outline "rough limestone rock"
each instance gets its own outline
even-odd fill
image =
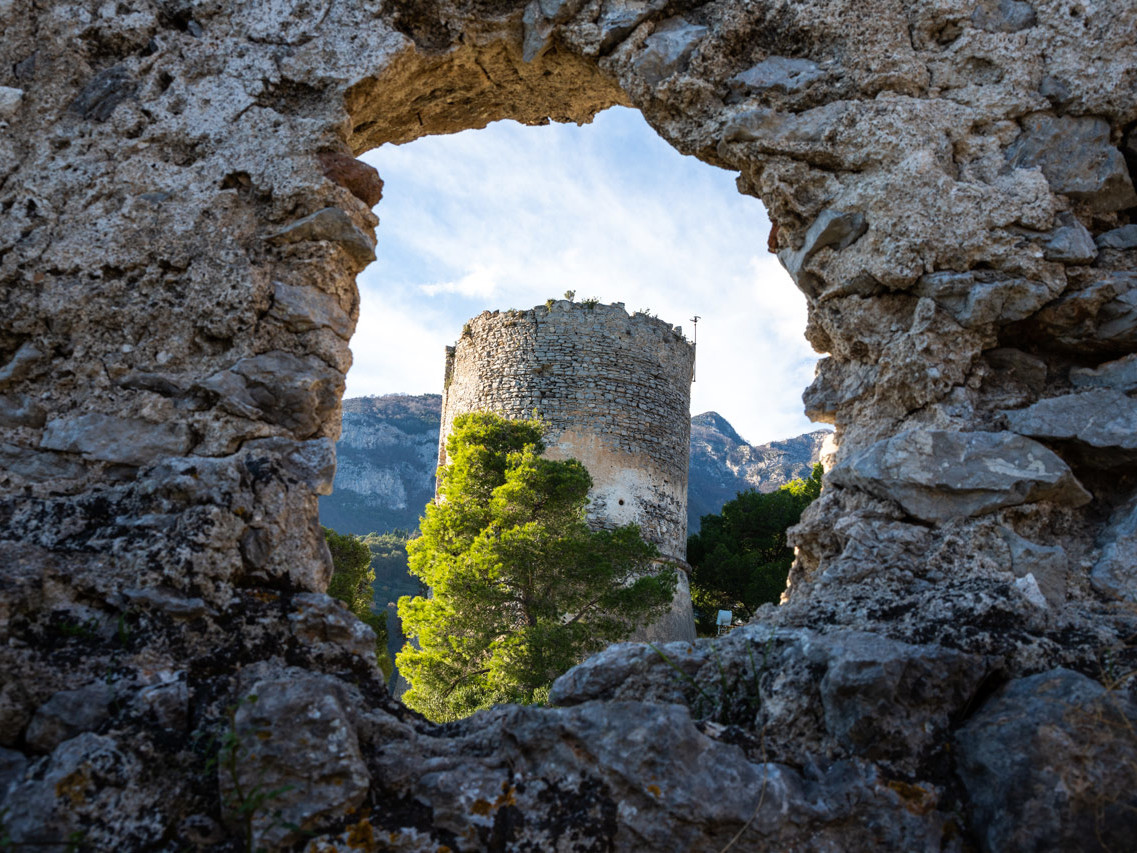
[[[1109,524],[1102,533],[1099,556],[1092,569],[1090,580],[1094,588],[1109,596],[1132,602],[1137,602],[1137,503],[1131,502],[1117,509]]]
[[[1121,250],[1137,248],[1137,225],[1126,225],[1102,234],[1096,240],[1097,246],[1104,249],[1114,249]]]
[[[1056,117],[1041,114],[1028,116],[1023,123],[1023,133],[1007,151],[1009,163],[1018,168],[1038,166],[1054,190],[1090,204],[1095,209],[1108,211],[1133,206],[1137,198],[1123,155],[1112,142],[1109,123],[1099,118]]]
[[[1137,829],[1127,815],[1137,804],[1137,739],[1134,735],[1137,707],[1129,700],[1081,674],[1065,669],[1057,669],[1007,683],[957,734],[960,775],[970,795],[980,844],[984,850],[1073,849],[1125,849],[1137,842]]]
[[[114,690],[106,683],[95,683],[79,689],[62,691],[54,695],[36,711],[29,724],[25,735],[28,745],[41,752],[51,752],[58,744],[83,732],[96,729],[108,716],[110,705],[114,698]]]
[[[1025,409],[1005,413],[1008,427],[1016,433],[1034,438],[1054,441],[1063,439],[1096,451],[1094,455],[1104,467],[1110,467],[1122,459],[1132,457],[1137,449],[1137,401],[1118,390],[1101,389],[1049,398],[1040,401]]]
[[[1125,392],[1137,391],[1137,353],[1120,359],[1102,364],[1095,368],[1073,368],[1070,373],[1070,381],[1076,387],[1101,387],[1110,388]]]
[[[0,2],[0,756],[4,843],[106,850],[242,849],[250,832],[264,848],[440,850],[515,849],[1086,849],[1134,847],[1133,720],[1137,583],[1133,512],[1137,464],[1110,418],[1127,411],[1137,339],[1137,271],[1133,257],[1137,9],[1132,2],[717,0],[450,0],[215,2],[211,0]],[[506,120],[583,122],[615,104],[636,108],[671,146],[734,174],[741,193],[762,199],[776,228],[769,241],[806,297],[806,337],[822,357],[805,407],[834,428],[835,463],[823,493],[788,536],[798,553],[783,601],[728,637],[665,648],[621,644],[565,676],[555,692],[565,707],[498,708],[446,727],[433,726],[391,700],[352,620],[323,597],[330,571],[316,500],[331,487],[342,390],[360,301],[353,279],[375,254],[381,178],[352,159],[368,149]],[[1116,405],[1106,421],[1075,416],[1093,394]],[[114,699],[78,708],[68,695],[101,683]],[[232,775],[220,770],[235,748],[249,760]]]
[[[873,445],[861,455],[842,461],[830,472],[829,482],[841,486],[859,488],[899,504],[906,513],[925,521],[934,522],[987,513],[1005,507],[1044,500],[1074,506],[1084,505],[1092,499],[1061,458],[1037,442],[1004,433],[969,433],[912,429]]]

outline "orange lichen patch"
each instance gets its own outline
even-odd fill
[[[57,797],[67,797],[73,806],[82,804],[87,800],[85,795],[88,782],[87,775],[80,770],[76,770],[56,783],[54,791]]]
[[[912,813],[918,815],[924,815],[933,810],[936,806],[938,798],[934,791],[929,790],[919,785],[909,783],[898,780],[892,780],[887,783],[888,787],[902,798],[905,807]]]
[[[479,815],[486,815],[490,814],[494,807],[490,802],[482,798],[477,799],[472,806],[473,813]]]
[[[257,589],[251,592],[252,597],[263,603],[269,603],[278,600],[279,596],[277,593],[266,590]]]
[[[442,845],[437,848],[437,853],[453,853],[451,849],[446,845]]]
[[[376,849],[376,845],[373,828],[366,817],[355,824],[347,826],[347,845],[354,850],[360,850],[371,851]]]
[[[507,806],[516,806],[515,788],[507,783],[503,783],[502,788],[502,793],[496,800],[494,804],[495,809]]]
[[[660,798],[662,793],[659,786],[655,784],[648,784],[647,789],[651,794],[657,798]]]

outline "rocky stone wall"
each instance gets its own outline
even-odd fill
[[[1130,849],[1136,837],[1133,679],[1137,558],[1133,353],[1137,340],[1135,6],[1125,0],[800,0],[477,0],[240,0],[65,0],[47,5],[0,0],[0,561],[0,810],[8,840],[138,850],[262,847],[690,849]],[[714,646],[617,646],[559,681],[552,708],[500,708],[446,729],[433,728],[386,698],[366,630],[322,593],[329,567],[316,523],[316,497],[331,486],[338,406],[359,301],[352,278],[372,258],[380,180],[351,156],[382,143],[483,126],[494,119],[582,121],[615,103],[635,106],[676,149],[737,173],[740,191],[762,198],[776,227],[771,242],[808,300],[807,337],[822,356],[805,408],[836,427],[841,444],[825,490],[793,535],[799,554],[786,602]]]
[[[683,561],[686,555],[686,500],[690,430],[689,405],[694,349],[676,328],[663,321],[640,313],[630,316],[621,305],[588,304],[559,300],[527,311],[485,312],[469,321],[454,347],[447,350],[438,464],[445,464],[445,443],[457,414],[488,410],[512,419],[537,416],[548,426],[546,441],[550,458],[577,458],[593,477],[589,509],[590,522],[602,527],[638,523],[647,539],[657,545],[665,557]]]

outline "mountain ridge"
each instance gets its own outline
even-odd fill
[[[344,399],[343,404],[343,429],[337,447],[337,467],[333,494],[320,499],[321,523],[342,533],[364,534],[399,529],[414,530],[425,505],[433,496],[442,395],[389,394]],[[750,487],[767,493],[792,479],[809,475],[828,430],[820,430],[758,446],[747,443],[721,414],[711,411],[692,416],[688,492],[688,533],[697,532],[702,515],[719,512],[723,504]]]

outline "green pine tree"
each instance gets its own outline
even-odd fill
[[[593,532],[584,520],[591,478],[581,462],[543,459],[542,425],[536,421],[512,421],[481,412],[457,417],[447,443],[448,465],[439,470],[439,500],[426,507],[419,538],[408,543],[410,570],[430,588],[430,597],[403,597],[398,603],[404,631],[412,640],[397,656],[398,668],[411,685],[402,701],[436,721],[452,720],[499,702],[540,703],[555,678],[586,657],[665,613],[676,585],[675,569],[657,562],[658,554],[634,525]]]
[[[371,609],[374,598],[373,586],[375,574],[371,566],[372,557],[371,550],[360,538],[349,534],[340,534],[329,528],[324,527],[323,532],[333,560],[333,573],[328,585],[327,594],[345,603],[358,618],[374,630],[376,637],[376,657],[381,670],[389,678],[393,670],[386,648],[387,635],[385,614],[377,614]]]
[[[691,567],[691,591],[699,632],[705,634],[713,633],[718,609],[729,610],[747,620],[761,604],[778,602],[785,589],[794,554],[786,541],[786,530],[799,522],[803,510],[820,495],[823,467],[819,464],[814,466],[810,478],[793,480],[770,494],[752,490],[742,493],[724,505],[720,514],[702,516],[699,533],[688,538],[687,555]]]

